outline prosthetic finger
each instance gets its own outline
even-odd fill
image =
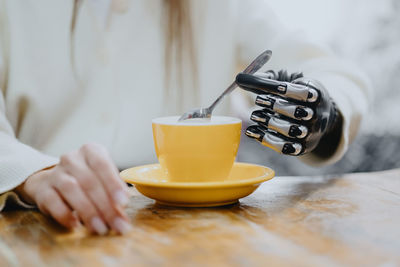
[[[307,127],[298,124],[294,124],[290,122],[276,117],[271,114],[266,110],[255,110],[251,115],[250,119],[255,122],[281,134],[291,138],[296,138],[301,139],[307,136],[308,132]]]
[[[265,72],[258,72],[256,73],[258,76],[279,81],[288,82],[293,82],[293,81],[304,77],[302,72],[298,72],[288,73],[287,70],[280,70],[277,72],[273,70],[269,70]]]
[[[239,73],[236,77],[236,82],[239,86],[245,90],[250,91],[257,94],[263,94],[270,93],[279,95],[289,99],[293,99],[304,102],[313,103],[317,101],[319,97],[319,94],[317,90],[307,84],[305,85],[273,80],[268,78],[272,75],[270,74],[261,74],[257,73],[253,75],[249,74]]]
[[[252,125],[247,128],[245,133],[247,136],[257,140],[263,145],[268,147],[274,150],[279,153],[296,156],[301,154],[303,148],[301,144],[287,140],[277,135],[276,133],[258,125]]]
[[[257,72],[253,75],[257,75],[259,77],[267,79],[277,80],[276,78],[277,76],[275,72],[271,70],[270,71],[264,72]]]
[[[259,95],[256,99],[255,104],[268,109],[275,112],[294,119],[299,120],[308,121],[313,117],[314,113],[312,109],[308,107],[294,104],[279,97],[272,95]]]

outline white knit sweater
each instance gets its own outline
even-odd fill
[[[162,0],[119,0],[110,5],[109,1],[84,0],[78,15],[74,41],[71,48],[70,27],[72,15],[72,1],[34,0],[0,0],[0,123],[0,194],[9,192],[22,183],[32,173],[57,163],[59,156],[89,142],[98,142],[107,147],[119,168],[156,162],[151,131],[151,119],[160,116],[176,114],[193,107],[208,105],[233,79],[238,66],[247,63],[265,49],[273,49],[273,57],[266,67],[277,70],[283,68],[292,71],[303,71],[305,75],[320,80],[327,88],[344,116],[344,125],[341,143],[335,154],[323,161],[311,155],[305,156],[302,160],[315,163],[331,163],[341,158],[351,140],[357,132],[362,115],[366,110],[369,91],[368,81],[351,63],[337,59],[323,46],[310,42],[303,33],[284,30],[264,1],[249,0],[245,1],[222,0],[192,1],[193,30],[198,62],[198,97],[194,100],[191,75],[185,72],[183,103],[180,107],[177,103],[178,86],[172,86],[167,96],[164,84],[165,71],[164,56],[165,45],[162,24]],[[244,118],[249,117],[249,94],[238,91],[218,109],[217,113],[240,116]],[[0,199],[2,207],[6,198],[4,194]],[[71,50],[75,55],[71,61]]]

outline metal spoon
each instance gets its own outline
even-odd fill
[[[235,81],[207,108],[201,108],[192,110],[185,113],[179,118],[179,121],[190,119],[199,118],[211,118],[212,112],[217,105],[225,96],[229,94],[238,86]],[[266,50],[257,57],[243,72],[247,74],[252,74],[259,70],[272,56],[272,51]]]

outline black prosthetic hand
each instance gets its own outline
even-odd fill
[[[257,73],[253,75],[241,73],[237,75],[236,80],[237,84],[243,89],[258,94],[255,104],[263,108],[252,113],[250,119],[258,124],[249,126],[246,130],[246,135],[257,140],[266,146],[280,153],[297,156],[313,151],[322,155],[327,155],[331,153],[335,150],[339,142],[342,124],[342,118],[333,101],[332,101],[323,85],[317,81],[303,77],[302,73],[294,73],[290,75],[285,71],[281,71],[277,73],[273,71],[269,71],[265,73]]]

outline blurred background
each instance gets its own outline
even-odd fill
[[[375,93],[369,112],[365,118],[361,132],[342,160],[332,166],[320,168],[314,168],[302,163],[296,158],[277,155],[272,150],[263,147],[247,138],[242,138],[242,142],[238,157],[239,161],[258,163],[274,167],[278,175],[306,175],[372,171],[383,170],[400,167],[400,125],[399,121],[400,105],[400,1],[392,0],[375,1],[371,0],[354,0],[350,2],[343,0],[327,0],[323,1],[311,0],[296,1],[286,0],[269,0],[270,4],[278,16],[289,29],[297,29],[306,31],[314,40],[324,42],[336,53],[341,57],[345,57],[355,61],[366,74],[370,77]]]

